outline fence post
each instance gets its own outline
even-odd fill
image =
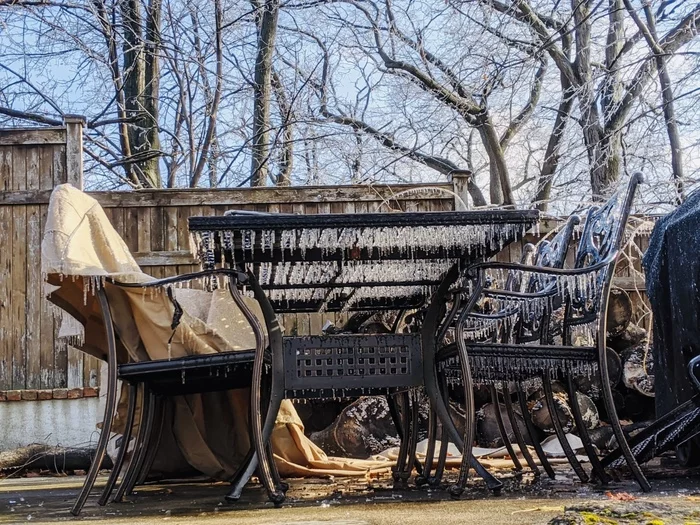
[[[469,201],[468,182],[472,176],[472,172],[468,170],[454,170],[449,175],[449,180],[453,185],[453,190],[455,194],[455,211],[465,211],[469,209]]]
[[[77,115],[67,115],[63,117],[66,130],[66,182],[71,184],[78,189],[83,190],[83,128],[86,123],[85,117]]]

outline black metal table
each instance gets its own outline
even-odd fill
[[[271,352],[259,351],[255,361],[251,395],[252,431],[262,481],[275,504],[284,501],[284,487],[276,473],[268,441],[280,404],[283,398],[334,397],[403,393],[424,386],[433,409],[449,431],[450,439],[461,448],[463,438],[452,422],[439,389],[434,357],[437,341],[445,315],[447,295],[467,265],[489,258],[522,236],[538,221],[539,213],[534,210],[487,210],[452,212],[294,215],[244,212],[229,212],[223,216],[191,217],[188,226],[196,241],[205,270],[222,266],[247,272],[247,284],[262,307]],[[283,337],[275,315],[285,313],[401,310],[422,309],[422,324],[415,334],[347,334]],[[394,480],[406,480],[413,465],[417,432],[409,426],[408,400],[405,396],[401,432],[403,437]],[[235,500],[257,465],[257,458],[252,457],[230,496]],[[474,460],[472,465],[494,490],[501,484]]]

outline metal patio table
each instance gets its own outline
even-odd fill
[[[538,211],[490,209],[472,211],[297,215],[231,211],[222,216],[189,217],[189,228],[196,241],[204,270],[222,267],[239,270],[241,278],[230,286],[250,290],[261,307],[268,335],[265,343],[261,326],[253,326],[258,340],[251,388],[251,429],[254,446],[239,474],[229,499],[236,500],[256,467],[271,500],[278,505],[284,500],[285,484],[281,482],[273,462],[269,439],[282,399],[337,398],[379,395],[398,398],[400,410],[389,402],[402,440],[394,475],[395,483],[405,482],[415,464],[417,402],[413,402],[409,413],[409,394],[422,387],[453,442],[461,449],[464,438],[452,422],[441,392],[434,359],[438,339],[444,334],[448,296],[460,283],[465,267],[487,259],[523,236],[540,219]],[[414,310],[420,325],[411,333],[373,334],[338,334],[283,337],[276,315],[286,313],[398,311]],[[473,458],[471,464],[492,490],[499,490],[502,485]],[[470,375],[465,363],[464,378]],[[465,380],[465,389],[472,385]]]

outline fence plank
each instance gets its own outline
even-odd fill
[[[25,315],[26,337],[26,388],[31,389],[41,388],[41,308],[43,281],[41,274],[41,241],[42,237],[40,209],[40,205],[31,205],[26,207],[26,266],[27,270],[26,279],[26,298]],[[37,191],[40,187],[40,174],[43,167],[42,163],[43,151],[46,147],[40,148],[27,148],[26,189]]]
[[[44,293],[42,281],[39,291],[41,296],[40,303],[40,339],[39,348],[41,368],[40,379],[40,388],[45,389],[54,388],[54,380],[55,362],[54,358],[55,328],[53,315],[49,309],[49,305]],[[49,148],[42,148],[42,154],[39,184],[40,190],[53,188],[54,166],[54,157],[57,147],[53,146]],[[40,208],[40,225],[42,236],[45,229],[49,206],[43,205]]]
[[[12,129],[6,129],[0,130],[0,146],[27,145],[37,145],[64,144],[66,140],[66,130],[62,128],[29,128],[25,129],[17,128]]]
[[[55,337],[53,349],[54,365],[54,377],[53,388],[66,388],[68,385],[68,346]],[[52,187],[56,186],[65,182],[66,178],[65,173],[66,169],[65,144],[53,147],[52,172]],[[51,320],[54,327],[54,335],[58,334],[58,322]]]
[[[0,390],[12,389],[12,318],[11,314],[12,266],[12,207],[6,206],[0,206],[0,246],[3,246],[0,250],[0,316]],[[0,151],[0,187],[5,191],[11,189],[12,173],[12,149],[3,147]]]
[[[25,206],[12,210],[12,243],[8,246],[3,246],[3,249],[9,249],[12,254],[12,289],[11,294],[12,326],[11,330],[12,336],[12,379],[13,389],[24,389],[26,385],[26,345],[27,341],[26,316],[27,242],[27,214]],[[13,190],[24,191],[26,187],[27,154],[28,148],[20,146],[15,146],[10,150],[13,157],[12,181],[11,186]]]

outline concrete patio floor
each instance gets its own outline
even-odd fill
[[[556,516],[563,514],[566,507],[582,507],[588,523],[665,523],[700,524],[700,472],[680,471],[670,472],[657,466],[648,469],[655,490],[650,495],[641,494],[631,481],[618,482],[608,487],[597,487],[578,483],[566,468],[560,466],[556,480],[542,479],[533,483],[532,477],[526,474],[520,482],[510,475],[503,476],[505,487],[501,496],[493,497],[477,480],[461,501],[451,501],[445,490],[410,489],[393,493],[387,479],[369,481],[340,479],[291,480],[287,503],[280,509],[273,509],[260,486],[248,486],[240,503],[231,506],[222,500],[229,486],[224,483],[163,483],[140,487],[126,502],[99,507],[94,496],[89,499],[80,517],[72,518],[69,509],[83,480],[80,476],[58,477],[9,478],[0,480],[0,523],[65,523],[100,520],[114,525],[165,522],[174,524],[199,523],[212,524],[235,523],[239,525],[275,524],[316,525],[392,525],[474,523],[493,525],[547,523]],[[625,520],[591,521],[593,515],[610,516],[613,509],[613,517],[626,515]],[[617,501],[626,498],[623,493],[631,493],[635,501]],[[107,479],[102,474],[98,480],[100,487]]]

